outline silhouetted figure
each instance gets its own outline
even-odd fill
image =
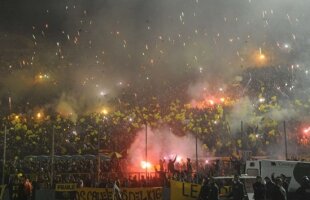
[[[276,177],[276,186],[274,192],[274,200],[287,200],[286,193],[285,189],[283,187],[283,183],[282,179],[278,177],[277,179]]]
[[[160,171],[160,172],[164,172],[164,166],[165,160],[160,159],[159,161]]]
[[[245,192],[244,188],[244,184],[240,181],[239,176],[240,175],[235,175],[233,181],[232,187],[232,191],[230,195],[229,196],[230,198],[231,196],[233,200],[244,200]]]
[[[209,183],[208,183],[209,181],[207,177],[203,179],[202,187],[201,188],[198,198],[198,200],[208,200],[210,188],[209,187]]]
[[[254,195],[254,199],[257,200],[265,200],[266,198],[266,188],[265,184],[264,184],[261,176],[257,176],[256,181],[253,185]]]
[[[187,158],[186,169],[188,174],[191,175],[193,171],[192,166],[192,164],[190,158]]]
[[[303,200],[310,199],[310,181],[309,177],[305,176],[306,177],[303,177],[301,184],[301,186],[297,189],[295,193],[296,193],[296,196],[297,200]]]
[[[177,156],[175,156],[174,160],[169,159],[168,166],[168,172],[172,173],[173,175],[175,173],[175,169],[174,164],[176,162]]]
[[[289,185],[287,177],[283,174],[281,174],[280,177],[282,180],[282,186],[285,190],[287,195],[288,192],[288,189]]]
[[[241,159],[240,161],[237,157],[233,156],[230,158],[230,160],[234,167],[236,174],[240,175],[241,173],[241,164],[242,166]]]
[[[274,198],[274,193],[276,186],[274,182],[268,177],[264,177],[266,178],[264,179],[266,183],[266,200],[273,200]]]
[[[219,189],[213,178],[210,178],[209,181],[209,189],[208,200],[219,200]]]

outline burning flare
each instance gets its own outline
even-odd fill
[[[142,169],[149,169],[153,166],[152,165],[150,162],[142,161],[141,161],[141,165]]]

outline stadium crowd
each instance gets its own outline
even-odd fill
[[[0,138],[6,138],[0,140],[0,152],[2,156],[6,149],[5,175],[7,182],[30,175],[32,181],[44,182],[43,187],[51,187],[51,183],[75,181],[79,184],[104,187],[120,179],[121,184],[129,186],[142,185],[146,182],[156,185],[164,180],[161,174],[162,169],[158,169],[157,175],[146,177],[141,175],[119,176],[105,175],[105,173],[111,174],[112,167],[104,161],[100,161],[100,170],[97,169],[99,164],[94,158],[82,158],[86,155],[98,155],[99,150],[108,149],[114,152],[125,152],[134,140],[136,133],[147,125],[154,130],[168,125],[174,134],[181,136],[188,134],[195,134],[201,142],[204,150],[216,156],[236,155],[239,149],[250,149],[254,155],[265,155],[274,153],[276,145],[282,144],[283,138],[281,127],[282,122],[272,114],[276,111],[280,112],[286,108],[281,102],[274,87],[273,79],[268,78],[260,84],[265,77],[252,76],[257,78],[248,85],[241,81],[236,88],[231,88],[231,93],[236,94],[238,89],[247,87],[247,94],[253,106],[251,118],[243,124],[239,131],[232,133],[228,116],[235,108],[242,99],[235,95],[227,95],[224,99],[220,96],[216,99],[205,99],[200,102],[188,103],[188,101],[174,99],[168,102],[148,94],[145,104],[138,105],[128,100],[132,99],[127,94],[108,110],[80,115],[63,114],[57,113],[52,109],[32,109],[22,112],[0,113],[2,126],[0,132]],[[200,167],[202,172],[195,175],[187,175],[196,170],[190,170],[186,167],[186,173],[182,170],[169,168],[165,169],[169,174],[164,177],[185,181],[200,181],[204,175],[211,176],[223,173],[215,162],[214,170],[207,166]],[[310,137],[299,129],[304,121],[291,119],[287,123],[288,143],[299,144],[298,148],[307,151]],[[291,104],[297,113],[305,116],[309,113],[310,105],[308,99],[292,99]],[[234,159],[233,164],[235,172],[240,171],[242,166]],[[55,155],[54,170],[52,170],[50,155]],[[74,158],[62,158],[67,155],[78,155]],[[55,180],[50,181],[52,171]],[[32,178],[31,174],[36,174]]]
[[[193,172],[191,164],[188,159],[186,166],[186,170],[181,171],[175,170],[173,160],[169,160],[168,168],[161,168],[165,171],[157,171],[154,173],[149,173],[147,177],[143,174],[135,174],[113,173],[113,172],[102,174],[99,180],[87,173],[83,174],[75,173],[77,174],[71,173],[64,175],[55,175],[54,184],[61,183],[76,183],[78,187],[116,188],[115,187],[127,188],[150,187],[170,187],[170,181],[174,180],[182,182],[193,183],[202,185],[201,189],[199,193],[198,200],[219,200],[220,191],[229,185],[232,189],[220,194],[229,197],[234,200],[245,200],[249,192],[254,193],[253,200],[285,200],[289,199],[300,200],[304,200],[310,198],[310,181],[307,176],[303,177],[300,187],[293,193],[289,193],[289,178],[282,174],[278,177],[271,176],[263,178],[259,176],[255,177],[257,181],[253,182],[252,189],[246,188],[246,180],[241,178],[239,174],[235,174],[233,179],[216,179],[210,172],[208,175],[201,173]],[[46,180],[40,179],[40,176],[34,176],[32,180],[26,175],[18,175],[10,177],[10,180],[8,186],[10,193],[17,192],[20,197],[24,197],[24,199],[32,199],[35,195],[35,191],[47,187],[43,183],[48,184],[48,176]]]

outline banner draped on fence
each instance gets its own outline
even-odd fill
[[[163,192],[163,191],[161,187],[154,187],[150,188],[121,188],[120,191],[121,200],[162,200]],[[117,196],[115,190],[108,188],[107,189],[103,188],[78,188],[76,194],[76,200],[118,200],[120,199],[118,195]]]
[[[68,191],[66,192],[72,191],[76,191],[77,189],[77,184],[75,183],[67,183],[63,184],[56,184],[55,191],[63,192],[64,191]]]
[[[56,184],[55,189],[55,198],[61,200],[74,199],[76,192],[77,188],[77,184],[75,183],[58,183],[60,184]]]
[[[171,180],[170,182],[171,188],[171,192],[170,199],[173,200],[196,200],[199,195],[200,189],[201,189],[201,185],[198,184],[181,182]]]

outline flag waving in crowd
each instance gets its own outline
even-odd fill
[[[115,181],[113,187],[113,200],[122,200],[121,191],[119,187],[119,181]]]

